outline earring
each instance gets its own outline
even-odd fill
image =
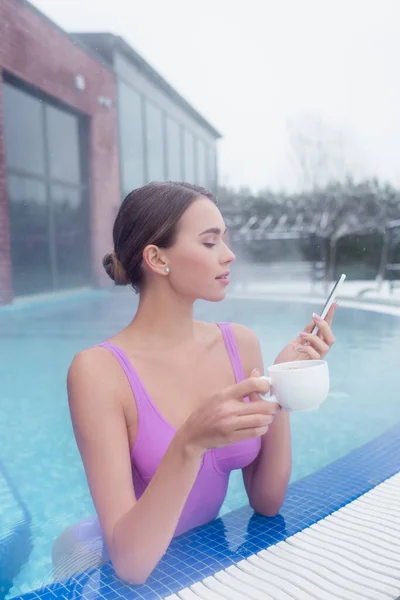
[[[164,269],[165,273],[168,273],[166,274],[170,273],[170,269],[167,265]]]

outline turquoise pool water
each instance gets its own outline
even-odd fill
[[[120,328],[131,318],[136,306],[136,296],[125,292],[108,294],[94,292],[77,298],[14,310],[0,310],[0,388],[1,392],[0,431],[0,566],[3,554],[13,544],[17,551],[13,586],[8,594],[9,598],[51,582],[51,547],[54,539],[67,525],[94,513],[83,470],[73,437],[66,400],[65,375],[73,355],[81,349],[103,340]],[[400,420],[397,379],[400,351],[400,317],[346,308],[341,308],[337,314],[335,329],[338,342],[330,354],[331,396],[317,412],[292,415],[293,457],[293,481],[315,471],[382,433]],[[320,306],[311,304],[256,300],[232,299],[219,304],[199,303],[196,309],[197,317],[207,320],[228,320],[242,323],[254,329],[261,339],[265,364],[270,364],[279,350],[309,321],[311,312]],[[233,473],[222,513],[242,506],[246,501],[240,473]]]

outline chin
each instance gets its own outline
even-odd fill
[[[226,290],[223,290],[218,293],[215,293],[206,295],[202,295],[199,299],[211,302],[219,302],[225,299],[227,294]]]

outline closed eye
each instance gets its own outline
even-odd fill
[[[204,243],[204,247],[205,246],[209,248],[213,247],[217,244],[213,243]]]

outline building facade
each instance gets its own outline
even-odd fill
[[[119,37],[108,34],[67,34],[25,0],[0,0],[0,303],[9,303],[16,297],[93,285],[104,286],[108,281],[101,264],[102,255],[110,249],[112,223],[122,197],[134,188],[153,180],[184,180],[215,188],[217,183],[216,141],[220,135],[171,86]]]
[[[0,4],[0,250],[0,302],[6,303],[19,296],[102,283],[101,257],[110,243],[110,224],[120,197],[115,74],[94,53],[90,53],[24,0],[3,0]],[[109,98],[114,106],[108,107],[100,102],[100,98]]]
[[[117,77],[121,186],[124,195],[134,188],[154,180],[183,180],[213,189],[217,187],[217,159],[216,144],[220,134],[153,69],[146,61],[121,38],[111,34],[89,33],[75,35],[76,39],[98,52],[114,71]]]

